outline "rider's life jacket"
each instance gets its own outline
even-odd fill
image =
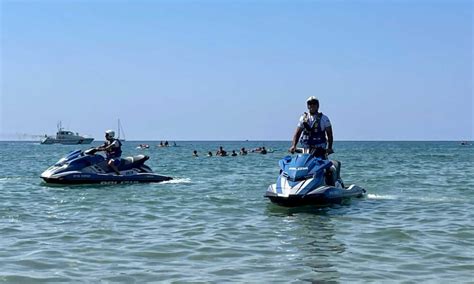
[[[113,147],[109,148],[106,152],[106,155],[107,159],[119,158],[120,157],[122,153],[122,149],[121,148],[122,144],[119,139],[115,139],[111,141],[107,141],[109,145],[117,141],[119,145],[118,147]]]
[[[306,148],[317,146],[322,146],[322,144],[324,148],[327,142],[325,130],[322,129],[320,124],[323,113],[318,113],[315,121],[314,121],[312,126],[311,127],[307,121],[303,122],[303,131],[302,136],[300,140],[301,144]]]

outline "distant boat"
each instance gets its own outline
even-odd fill
[[[125,134],[125,133],[121,124],[120,119],[118,119],[118,123],[117,130],[118,128],[117,132],[118,134],[117,138],[121,141],[126,141]],[[123,138],[122,136],[123,134]]]
[[[41,140],[41,144],[64,144],[68,145],[77,144],[89,144],[95,139],[93,138],[87,137],[79,135],[79,133],[66,130],[62,127],[62,124],[60,120],[57,127],[58,129],[56,135],[57,136],[49,136],[45,135],[43,139]]]

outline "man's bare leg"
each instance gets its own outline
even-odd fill
[[[114,170],[117,175],[120,175],[120,172],[119,172],[117,167],[115,165],[112,160],[109,160],[108,162],[108,166],[109,166]]]

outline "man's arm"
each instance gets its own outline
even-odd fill
[[[328,153],[333,153],[334,151],[332,150],[333,144],[333,133],[332,128],[331,126],[326,128],[326,133],[328,141]]]
[[[301,134],[303,130],[302,128],[298,127],[297,127],[293,137],[292,144],[289,150],[292,153],[294,153],[296,149],[297,144],[300,138]]]
[[[104,151],[106,146],[106,143],[103,144],[96,148],[97,151]]]
[[[110,148],[114,147],[117,144],[114,140],[114,142],[108,145],[105,143],[96,149],[98,149],[98,151],[105,151],[109,149]]]

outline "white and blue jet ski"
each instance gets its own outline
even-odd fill
[[[271,202],[284,206],[317,205],[339,204],[346,200],[355,197],[362,197],[366,195],[366,190],[356,185],[345,186],[340,176],[341,162],[333,160],[333,161],[317,158],[310,154],[299,154],[293,157],[287,156],[279,161],[280,173],[276,183],[269,186],[264,197],[269,198]]]
[[[108,165],[104,157],[100,154],[96,154],[97,150],[95,148],[84,151],[78,150],[71,152],[62,158],[55,164],[42,173],[41,176],[45,182],[59,184],[120,184],[143,183],[159,182],[172,180],[172,178],[154,173],[150,167],[144,164],[150,157],[143,155],[139,155],[131,157],[122,158],[118,169],[121,175],[117,175]]]

